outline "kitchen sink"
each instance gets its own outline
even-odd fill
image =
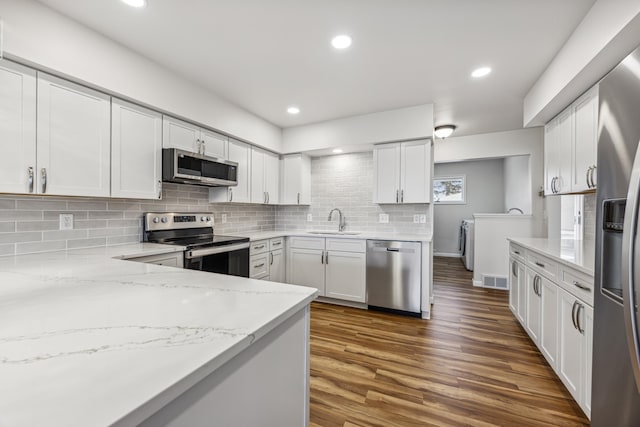
[[[313,234],[332,235],[358,235],[362,233],[358,232],[344,232],[326,231],[309,231],[306,233]]]

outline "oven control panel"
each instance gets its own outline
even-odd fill
[[[212,213],[146,213],[144,216],[144,226],[146,231],[168,230],[179,229],[193,228],[214,227],[214,217]]]

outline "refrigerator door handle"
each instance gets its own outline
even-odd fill
[[[638,235],[637,235],[640,188],[640,155],[637,150],[635,157],[628,190],[623,229],[622,258],[622,282],[624,314],[627,343],[631,359],[631,363],[637,389],[640,393],[640,344],[638,338],[638,315],[636,307],[636,290],[638,274],[635,260]]]

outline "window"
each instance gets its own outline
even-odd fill
[[[434,177],[433,196],[434,203],[443,204],[466,204],[465,191],[465,175],[460,176],[440,177]]]

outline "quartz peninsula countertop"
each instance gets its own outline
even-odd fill
[[[508,238],[511,242],[553,258],[560,262],[570,265],[580,271],[591,276],[594,276],[595,254],[595,242],[591,240],[561,239],[535,238]]]
[[[231,233],[241,237],[248,237],[251,241],[255,241],[280,237],[289,237],[296,236],[307,237],[330,238],[359,239],[362,240],[387,240],[400,241],[431,242],[432,236],[428,234],[394,233],[395,232],[349,231],[341,234],[328,230],[302,230],[283,230],[279,231],[250,232],[238,233]]]
[[[128,245],[0,258],[0,426],[78,426],[135,425],[228,361],[308,304],[315,297],[316,289],[116,259],[168,253],[184,249],[167,245],[135,244]]]

